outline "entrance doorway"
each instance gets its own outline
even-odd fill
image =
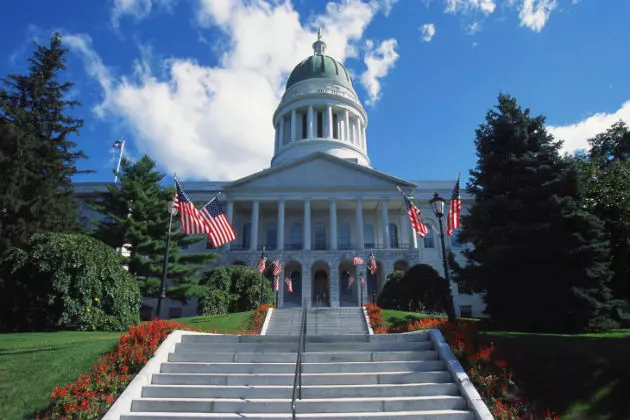
[[[284,298],[283,302],[285,308],[296,307],[300,307],[302,304],[302,276],[300,271],[292,271],[288,277],[291,279],[292,285],[292,289],[291,293],[285,280],[284,285]]]
[[[312,305],[315,307],[326,307],[330,306],[330,287],[328,273],[323,270],[319,270],[314,273],[313,290],[313,300]]]
[[[357,288],[359,284],[356,274],[356,267],[349,261],[344,261],[339,266],[339,302],[340,306],[358,306],[358,292]]]

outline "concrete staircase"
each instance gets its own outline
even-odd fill
[[[428,332],[415,334],[383,335],[310,335],[306,337],[306,350],[304,354],[302,399],[297,401],[297,417],[303,419],[379,419],[474,420],[474,416],[435,349]],[[150,383],[142,388],[141,397],[132,400],[130,413],[122,414],[120,420],[263,419],[270,420],[291,418],[291,402],[298,345],[298,335],[245,336],[184,334],[158,372],[152,375]]]
[[[354,307],[348,307],[344,308],[312,308],[307,310],[307,335],[313,335],[365,334],[368,334],[368,326],[362,308]],[[296,309],[277,309],[272,312],[266,335],[298,335],[299,337],[302,315],[302,308]]]

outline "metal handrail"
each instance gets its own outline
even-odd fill
[[[305,343],[307,312],[307,300],[304,299],[302,307],[302,311],[301,328],[298,345],[298,351],[295,371],[291,405],[292,415],[292,419],[296,420],[296,399],[302,400],[302,355],[305,350]],[[296,391],[297,392],[297,399],[296,397]]]

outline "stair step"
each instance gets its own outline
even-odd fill
[[[306,352],[341,352],[364,351],[421,351],[433,349],[433,344],[429,341],[403,341],[401,342],[379,342],[357,343],[350,342],[306,343]],[[202,343],[177,343],[175,346],[175,352],[184,351],[218,352],[261,353],[298,352],[298,343],[275,343],[248,343],[218,344],[210,343],[206,344]]]
[[[430,371],[424,372],[402,371],[404,372],[370,373],[319,374],[302,374],[302,380],[303,386],[318,385],[344,385],[377,384],[433,383],[445,383],[453,381],[448,371]],[[294,374],[209,374],[199,373],[195,374],[177,373],[159,373],[152,376],[152,384],[173,385],[225,385],[258,386],[264,385],[271,386],[293,386]]]
[[[377,384],[364,385],[316,386],[302,386],[302,398],[307,399],[373,397],[427,396],[448,395],[457,395],[458,391],[457,385],[453,383],[422,383],[416,384],[381,385]],[[242,386],[198,386],[150,385],[143,388],[142,397],[157,398],[207,398],[270,399],[274,398],[287,399],[292,398],[293,386],[264,386],[260,387]]]
[[[466,400],[460,396],[415,396],[411,397],[346,398],[312,399],[303,399],[296,402],[298,412],[321,413],[376,412],[420,410],[461,410],[466,408]],[[176,399],[145,398],[132,401],[131,411],[154,412],[192,412],[239,413],[243,412],[254,413],[272,413],[285,411],[290,405],[292,399],[251,399],[181,398]]]
[[[324,362],[361,362],[384,361],[413,361],[438,360],[438,353],[435,351],[402,351],[400,352],[338,352],[334,353],[320,352],[308,352],[303,354],[303,363]],[[178,352],[169,354],[168,362],[230,362],[253,363],[261,362],[266,363],[272,363],[285,362],[297,360],[297,352],[267,353],[225,353],[193,351],[180,351]]]
[[[398,371],[432,371],[444,369],[444,362],[440,360],[430,360],[426,361],[400,361],[366,362],[340,362],[318,363],[302,363],[302,373],[374,373]],[[250,363],[218,362],[214,363],[196,362],[170,362],[162,364],[160,373],[240,373],[245,374],[268,373],[295,373],[296,362],[284,363]]]
[[[409,419],[436,420],[474,420],[474,416],[472,412],[464,410],[431,410],[427,411],[402,411],[371,413],[355,412],[350,412],[341,414],[337,413],[324,413],[304,414],[298,413],[297,419],[315,419],[338,420],[353,419],[358,420],[365,419],[386,420]],[[267,414],[255,413],[156,413],[138,412],[125,414],[121,416],[120,420],[191,420],[202,419],[225,420],[241,419],[256,420],[283,420],[292,419],[291,414],[284,410],[280,413],[271,413]]]

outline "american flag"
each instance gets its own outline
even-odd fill
[[[399,188],[399,190],[403,196],[408,211],[408,215],[410,219],[413,230],[423,239],[428,233],[428,229],[421,219],[421,213],[420,211],[403,192]]]
[[[210,228],[208,235],[214,247],[217,248],[236,239],[236,234],[216,196],[200,210],[200,214],[207,223]]]
[[[289,277],[285,278],[285,283],[287,284],[287,288],[289,292],[289,293],[293,293],[293,287],[291,278],[287,278]]]
[[[460,227],[461,206],[460,191],[460,180],[459,176],[458,176],[452,195],[450,203],[449,212],[447,220],[446,232],[448,236],[452,236],[454,230]]]
[[[374,255],[370,255],[370,260],[368,268],[371,274],[373,275],[376,273],[377,269],[377,264]]]
[[[351,289],[351,287],[355,280],[353,276],[349,277],[348,284],[348,289]]]
[[[365,280],[363,276],[361,276],[360,281],[362,287],[365,287]]]
[[[265,257],[261,257],[257,264],[257,271],[258,271],[262,274],[265,270],[266,266],[266,262],[267,258]]]
[[[281,272],[282,269],[280,261],[277,259],[275,260],[274,260],[272,264],[273,270],[273,274],[274,276],[278,276]]]
[[[279,278],[280,277],[276,276],[274,278],[274,291],[277,292],[279,291]]]
[[[354,256],[353,261],[353,265],[360,265],[364,264],[364,262],[363,258],[358,256]]]
[[[178,180],[175,178],[176,191],[173,203],[173,208],[179,212],[181,229],[184,234],[192,235],[203,234],[209,234],[210,228],[193,203],[182,188]]]

